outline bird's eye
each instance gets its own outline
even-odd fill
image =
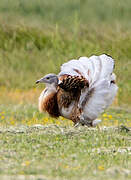
[[[46,79],[50,79],[48,76]]]

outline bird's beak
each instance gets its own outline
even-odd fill
[[[37,84],[41,81],[39,80],[37,80],[36,83]]]
[[[38,80],[37,79],[36,84],[40,83],[44,83],[45,82],[45,78],[42,78]]]

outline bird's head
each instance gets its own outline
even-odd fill
[[[53,74],[48,74],[46,75],[40,79],[36,81],[36,84],[40,83],[44,83],[47,85],[45,86],[49,86],[52,85],[57,86],[58,82],[58,78],[57,75]]]

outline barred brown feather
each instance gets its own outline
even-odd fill
[[[62,81],[59,85],[59,87],[60,87],[66,91],[74,91],[79,90],[85,87],[85,86],[88,87],[89,85],[87,80],[81,76],[80,77],[78,76],[74,76],[66,75],[68,76],[63,76],[63,81],[62,78],[61,76],[61,81]]]

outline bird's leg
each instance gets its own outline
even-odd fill
[[[75,119],[74,123],[74,127],[77,127],[81,125],[84,126],[85,124],[84,119],[82,115],[81,115]]]
[[[81,125],[80,122],[76,122],[78,123],[74,123],[74,127],[79,127]]]
[[[79,116],[77,116],[76,118],[75,116],[74,123],[74,127],[77,127],[81,125]]]
[[[89,127],[93,126],[92,123],[92,121],[88,119],[85,119],[83,115],[81,113],[79,123],[84,126],[85,125]]]
[[[95,122],[93,126],[93,121],[91,119],[87,118],[85,118],[81,110],[78,111],[80,111],[80,115],[79,116],[75,118],[74,125],[74,127],[77,127],[81,125],[84,126],[85,125],[89,127],[93,127],[95,124]]]

